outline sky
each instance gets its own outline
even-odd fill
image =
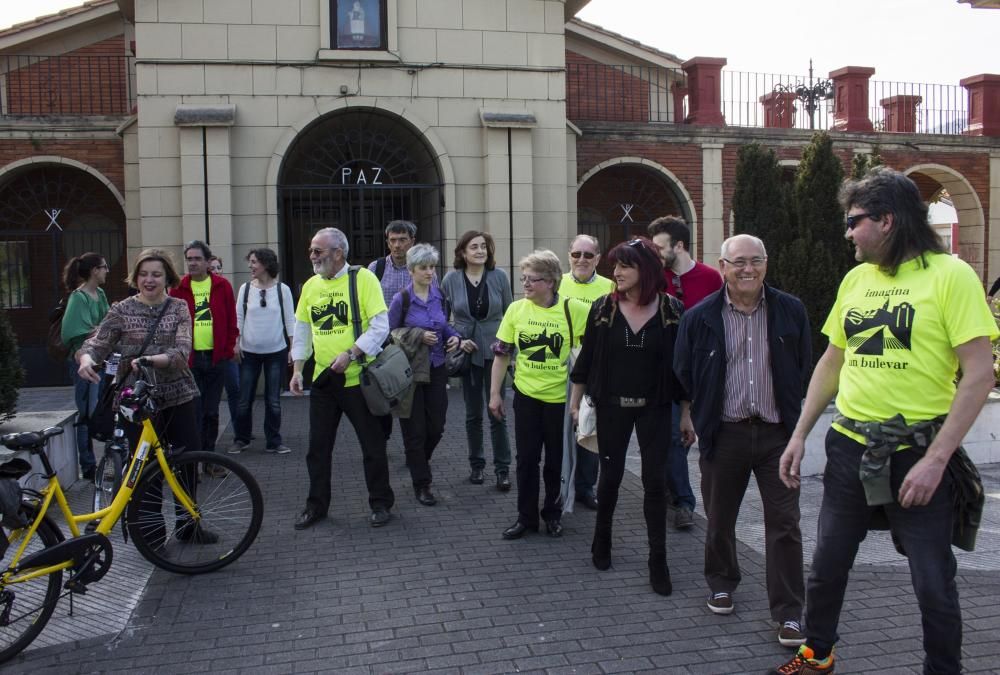
[[[819,75],[849,64],[876,67],[875,79],[956,85],[961,78],[984,72],[1000,73],[1000,52],[995,45],[1000,33],[1000,10],[973,9],[954,0],[838,0],[831,2],[807,0],[591,0],[578,17],[684,59],[696,56],[726,56],[729,70],[804,75],[811,56]],[[0,0],[0,28],[83,3],[75,0]]]

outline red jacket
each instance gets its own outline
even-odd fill
[[[224,277],[210,273],[211,285],[209,300],[209,306],[212,316],[213,348],[213,365],[223,360],[231,359],[238,334],[234,291],[231,285]],[[170,295],[184,300],[187,304],[193,323],[194,319],[194,300],[190,275],[185,275],[177,288],[171,290]],[[193,348],[188,364],[193,364],[194,353]]]

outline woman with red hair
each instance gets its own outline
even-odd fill
[[[638,438],[642,463],[641,476],[644,492],[643,506],[649,544],[648,561],[651,587],[659,595],[670,595],[672,588],[666,557],[666,510],[665,477],[666,447],[661,439],[669,437],[671,426],[671,404],[683,394],[672,368],[673,349],[682,308],[681,302],[664,293],[664,279],[658,250],[648,238],[637,238],[614,247],[608,255],[614,266],[615,291],[592,303],[581,352],[571,374],[572,388],[570,411],[576,420],[583,395],[587,395],[596,407],[598,443],[601,467],[597,493],[598,506],[591,561],[599,571],[611,567],[611,538],[613,517],[624,472],[627,449],[634,428]]]

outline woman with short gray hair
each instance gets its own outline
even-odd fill
[[[445,351],[459,348],[462,338],[448,323],[448,313],[444,297],[436,282],[436,266],[439,259],[438,251],[428,244],[418,244],[407,250],[407,265],[411,278],[410,284],[394,295],[389,307],[389,326],[395,339],[405,342],[404,351],[416,351],[416,356],[411,358],[414,375],[414,388],[409,418],[400,418],[406,459],[418,503],[427,506],[433,506],[437,500],[431,490],[432,476],[429,464],[432,455],[443,434],[448,401],[447,396],[447,370],[445,366]]]

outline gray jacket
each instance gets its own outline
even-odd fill
[[[472,355],[472,364],[479,367],[484,367],[484,359],[492,359],[491,346],[496,338],[496,333],[505,312],[513,300],[509,279],[505,272],[498,267],[485,272],[489,306],[488,316],[480,322],[471,317],[463,270],[453,269],[446,274],[440,284],[440,288],[448,300],[452,310],[452,325],[464,339],[472,339],[478,348]]]

